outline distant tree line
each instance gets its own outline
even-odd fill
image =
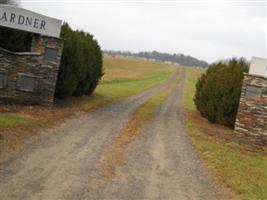
[[[129,56],[133,57],[137,57],[149,59],[153,59],[155,60],[171,62],[186,66],[191,66],[204,67],[202,68],[208,67],[208,63],[206,61],[200,60],[191,56],[189,56],[182,54],[173,54],[163,53],[155,51],[149,52],[145,52],[133,53],[126,51],[111,51],[105,50],[104,53],[115,56],[116,55]]]
[[[102,61],[102,52],[100,47],[97,42],[92,35],[83,31],[73,30],[70,27],[66,22],[62,27],[61,33],[61,37],[65,39],[64,46],[56,88],[56,92],[55,94],[57,98],[63,98],[67,96],[75,96],[88,95],[92,94],[103,74],[102,69],[103,64]],[[18,52],[29,52],[31,48],[31,43],[33,35],[32,33],[11,29],[4,27],[0,27],[0,47],[4,48],[11,51]],[[10,1],[6,0],[0,0],[2,4],[3,3],[11,4],[19,6],[19,4],[14,0]]]
[[[200,111],[201,115],[208,119],[210,122],[219,124],[234,128],[236,115],[237,114],[240,98],[242,84],[243,80],[244,72],[248,72],[249,64],[244,58],[237,59],[233,57],[232,59],[211,64],[206,72],[201,76],[196,85],[196,91],[194,101],[197,108]]]

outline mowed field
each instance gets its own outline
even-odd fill
[[[77,98],[73,97],[63,100],[58,100],[54,107],[30,106],[0,105],[0,153],[10,147],[13,149],[17,147],[23,140],[30,136],[37,134],[39,129],[50,127],[58,123],[60,123],[71,116],[80,112],[87,112],[107,104],[132,95],[136,94],[161,83],[168,79],[175,71],[175,66],[158,62],[153,62],[130,58],[104,56],[104,70],[105,74],[93,95],[89,97],[85,97]]]
[[[104,56],[104,63],[105,73],[101,82],[97,88],[92,98],[88,101],[87,101],[82,109],[89,110],[93,107],[96,107],[104,103],[110,102],[118,99],[136,94],[145,90],[161,83],[169,78],[174,73],[176,68],[172,65],[159,62],[154,62],[146,61],[138,59],[121,57]]]
[[[194,104],[193,99],[195,91],[195,83],[203,71],[194,69],[187,69],[185,93],[184,100],[185,104],[186,124],[186,129],[192,140],[193,144],[198,151],[200,156],[205,162],[217,182],[222,185],[222,193],[229,193],[229,199],[260,200],[267,199],[267,151],[266,147],[253,146],[243,141],[236,137],[234,131],[223,126],[212,124],[203,118],[201,116],[197,111]],[[229,188],[232,191],[228,191]]]

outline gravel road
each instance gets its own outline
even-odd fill
[[[147,199],[176,199],[180,200],[187,199],[206,200],[219,199],[216,194],[216,190],[207,176],[203,167],[197,157],[184,131],[183,124],[183,114],[182,97],[184,81],[184,70],[180,69],[175,76],[180,76],[180,83],[158,110],[157,114],[143,131],[141,135],[126,148],[127,161],[124,165],[116,169],[116,177],[109,179],[102,176],[99,167],[99,161],[105,151],[112,143],[134,111],[137,108],[145,102],[153,95],[164,89],[175,77],[161,85],[129,98],[107,106],[94,112],[70,119],[58,127],[48,130],[49,134],[42,134],[39,138],[29,142],[23,150],[0,164],[0,199],[9,200],[17,199],[22,200],[51,200],[108,199],[134,199],[138,200]]]

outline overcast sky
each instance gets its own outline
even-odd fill
[[[61,19],[69,23],[71,27],[85,30],[93,34],[100,44],[102,49],[111,50],[128,50],[134,52],[156,50],[162,52],[187,54],[209,62],[213,62],[217,60],[234,56],[238,57],[243,56],[249,59],[253,56],[263,57],[267,57],[267,1],[261,1],[181,1],[131,0],[117,1],[113,0],[105,1],[100,0],[96,1],[84,0],[20,0],[23,7],[43,14]]]

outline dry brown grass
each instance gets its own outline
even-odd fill
[[[201,116],[199,112],[186,110],[186,117],[188,124],[187,129],[188,127],[188,133],[194,133],[194,137],[199,137],[204,138],[209,141],[215,141],[222,142],[226,145],[230,147],[235,148],[241,151],[242,152],[254,154],[259,154],[263,156],[267,156],[267,146],[258,145],[255,143],[251,143],[251,142],[248,138],[243,135],[238,134],[238,133],[231,129],[221,125],[211,123]]]
[[[149,62],[139,59],[129,58],[118,56],[116,56],[116,63],[114,63],[114,58],[110,56],[105,56],[105,73],[104,78],[107,80],[115,78],[144,78],[150,75],[152,70],[153,71],[161,71],[164,64],[160,64],[155,62]],[[144,63],[146,63],[146,65],[144,68]],[[132,70],[128,70],[131,69],[132,67]]]
[[[10,105],[0,106],[3,111],[5,112],[1,112],[1,115],[5,114],[9,115],[10,114],[15,115],[14,118],[15,124],[11,124],[10,126],[4,127],[0,127],[0,158],[4,159],[11,154],[18,151],[23,148],[24,144],[26,143],[28,138],[39,135],[41,129],[45,129],[53,126],[57,124],[61,123],[70,116],[71,116],[75,113],[79,112],[81,109],[81,104],[75,102],[69,103],[69,104],[64,106],[58,105],[53,107],[31,106],[18,106]],[[17,117],[21,117],[20,116],[27,120],[25,124],[23,123],[21,124],[17,122]]]
[[[163,91],[156,95],[151,97],[148,101],[137,109],[134,113],[131,118],[120,132],[118,136],[108,149],[105,152],[102,158],[99,163],[99,167],[101,170],[103,177],[109,179],[113,179],[116,175],[116,169],[124,164],[126,160],[127,145],[132,142],[141,134],[141,130],[149,121],[153,116],[157,109],[160,105],[167,97],[171,92],[177,84],[179,80],[175,80],[169,85]]]
[[[102,175],[106,178],[111,179],[115,177],[116,173],[116,168],[123,165],[125,163],[126,159],[126,148],[128,144],[134,141],[136,137],[140,134],[140,130],[143,125],[147,123],[148,119],[146,119],[140,118],[140,114],[137,110],[130,120],[127,124],[121,131],[119,135],[114,142],[108,149],[105,153],[104,156],[100,162],[100,166],[102,173]]]

